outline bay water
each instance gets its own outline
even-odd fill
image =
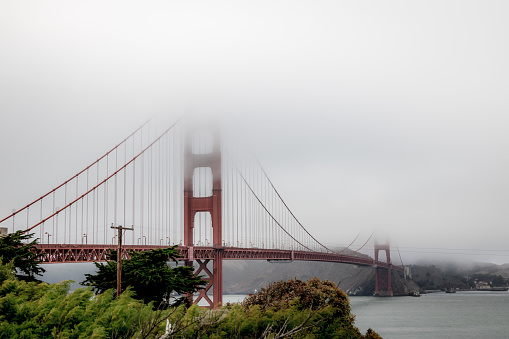
[[[480,338],[498,339],[509,338],[509,292],[472,291],[447,294],[443,293],[437,293],[425,294],[420,297],[396,297],[388,298],[366,297],[349,297],[352,313],[356,316],[355,324],[364,335],[369,327],[376,331],[385,339],[421,339],[450,338],[475,339]],[[241,302],[247,295],[224,295],[223,302]]]
[[[425,294],[420,297],[397,297],[387,298],[365,297],[350,297],[352,313],[356,315],[355,324],[364,334],[368,328],[372,328],[385,339],[461,338],[466,339],[488,338],[493,339],[509,338],[509,292],[474,291],[450,293],[437,293]]]

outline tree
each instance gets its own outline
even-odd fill
[[[202,276],[194,276],[193,267],[184,266],[170,267],[167,262],[171,260],[176,263],[179,256],[178,250],[174,247],[165,248],[142,252],[136,252],[132,251],[129,253],[131,258],[122,260],[122,274],[121,289],[123,291],[129,288],[134,292],[137,299],[143,300],[147,303],[153,301],[158,305],[162,303],[170,306],[170,294],[175,293],[181,295],[188,293],[193,293],[205,287],[208,282],[200,278]],[[111,250],[106,263],[94,263],[99,271],[95,274],[86,274],[86,280],[81,283],[82,285],[91,286],[96,293],[102,293],[109,289],[116,290],[117,268],[116,262],[117,254],[116,250]],[[187,299],[181,296],[174,304],[180,304]]]
[[[4,263],[12,262],[18,273],[22,273],[18,277],[25,280],[33,280],[35,279],[34,275],[40,275],[46,271],[38,265],[42,262],[36,252],[37,239],[30,241],[34,234],[23,233],[21,230],[0,238],[0,256]]]

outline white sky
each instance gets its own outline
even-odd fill
[[[503,1],[311,1],[98,1],[1,1],[0,8],[0,210],[8,212],[41,195],[90,163],[155,113],[176,117],[183,113],[223,114],[232,119],[246,135],[274,183],[297,216],[321,240],[329,244],[347,244],[361,231],[369,234],[374,228],[388,232],[399,247],[477,249],[471,253],[486,254],[488,249],[504,250],[505,256],[467,256],[482,261],[509,262],[509,157],[508,148],[509,38],[509,2]],[[403,260],[412,260],[421,253],[405,252]]]

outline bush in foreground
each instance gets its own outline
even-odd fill
[[[250,296],[243,301],[242,306],[251,325],[246,327],[242,337],[258,338],[270,327],[268,338],[284,338],[286,333],[291,334],[293,338],[364,338],[354,324],[354,317],[350,311],[350,306],[347,295],[332,282],[313,278],[305,282],[296,279],[276,282],[264,288],[257,294]],[[375,339],[378,335],[370,329],[365,337]],[[252,324],[258,318],[257,327]]]
[[[147,304],[133,298],[129,289],[118,298],[113,298],[112,289],[96,296],[91,289],[78,289],[69,294],[69,282],[54,284],[21,281],[15,277],[13,264],[2,265],[0,260],[0,338],[156,338],[160,339],[173,338],[308,338],[356,338],[377,339],[381,338],[374,332],[369,331],[364,338],[353,325],[354,318],[350,313],[347,296],[332,283],[315,279],[305,282],[295,280],[275,283],[262,290],[259,294],[248,298],[241,304],[230,305],[214,310],[210,310],[193,306],[189,308],[182,307],[174,307],[159,309],[152,303]]]

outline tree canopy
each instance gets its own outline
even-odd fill
[[[208,283],[199,276],[194,276],[194,271],[193,267],[181,266],[172,267],[168,265],[168,261],[174,261],[176,264],[179,256],[178,250],[174,247],[165,248],[142,252],[130,252],[130,259],[122,259],[122,274],[121,289],[123,291],[130,287],[137,299],[143,300],[147,303],[153,301],[157,304],[163,302],[170,305],[170,294],[175,293],[181,295],[188,293],[193,293],[205,286]],[[80,284],[90,286],[98,293],[102,293],[109,289],[116,290],[117,268],[116,262],[117,256],[117,251],[111,250],[107,263],[94,263],[98,270],[96,274],[86,274],[86,280]],[[179,298],[176,303],[184,302],[185,298]]]
[[[34,234],[22,233],[21,230],[0,238],[0,256],[4,263],[12,262],[15,268],[19,274],[18,277],[27,280],[33,280],[35,275],[40,275],[46,271],[39,265],[41,262],[36,252],[37,239],[30,241]]]

